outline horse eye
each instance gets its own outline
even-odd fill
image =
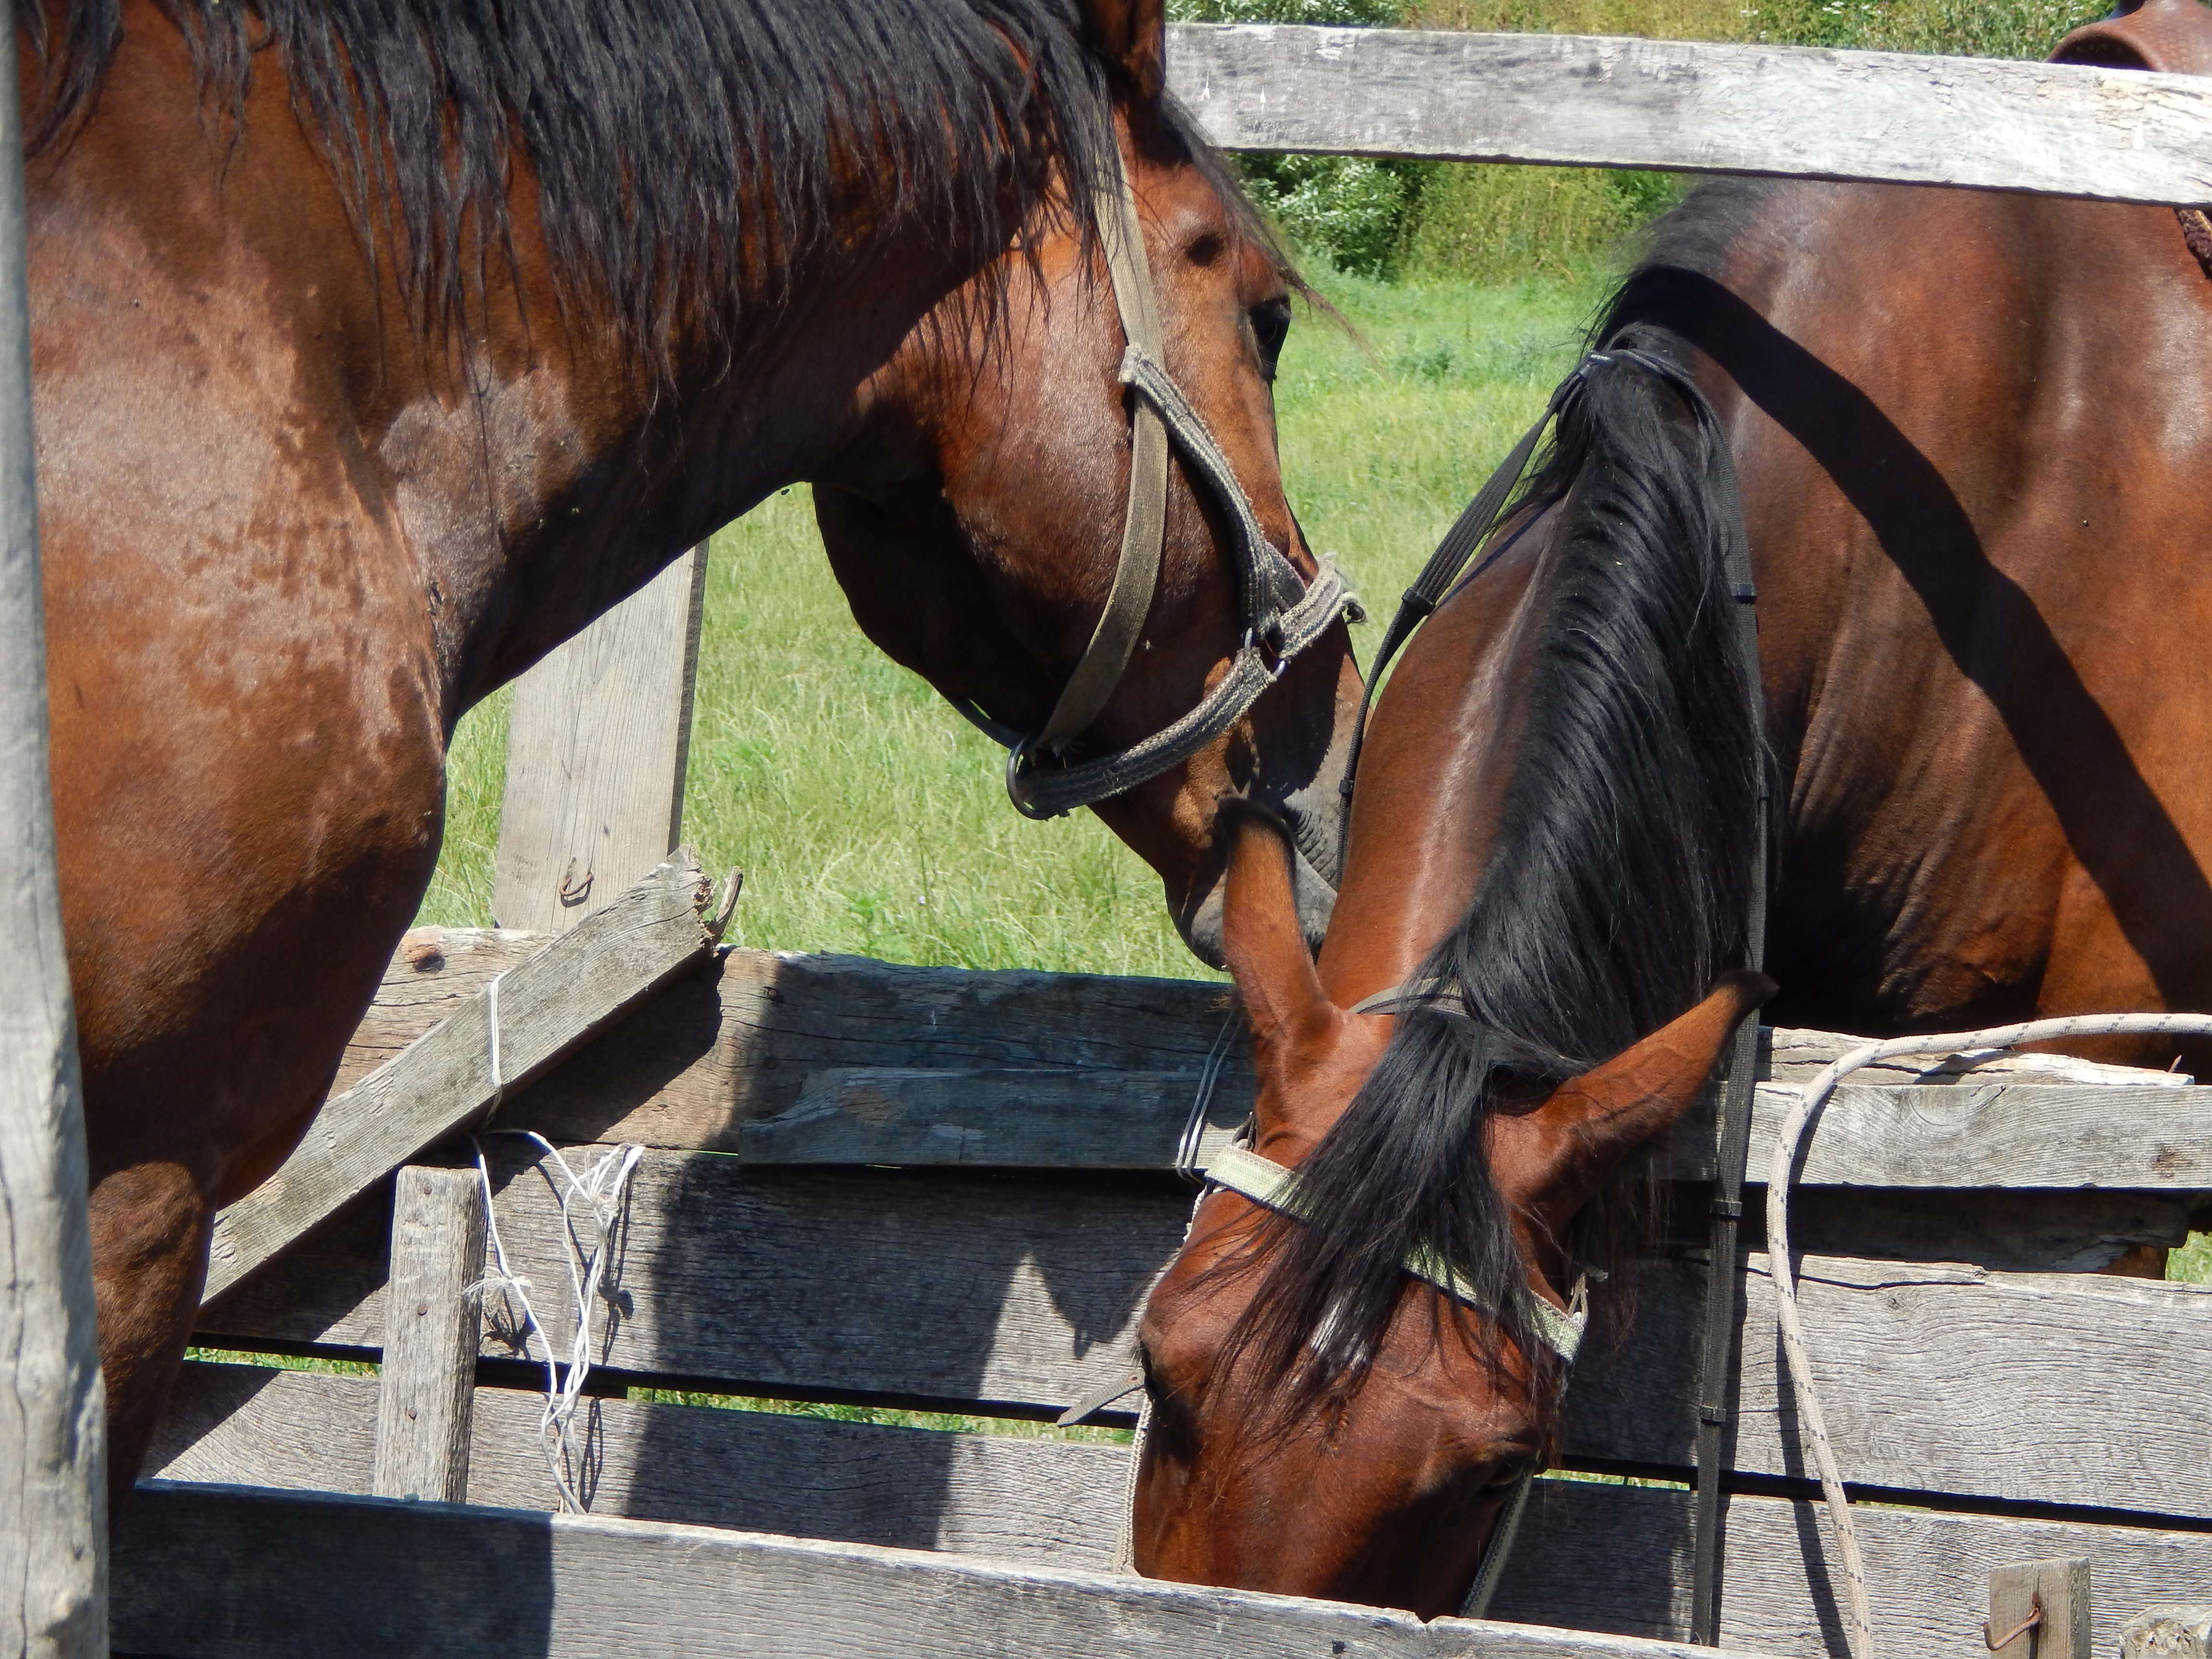
[[[1291,310],[1287,300],[1277,299],[1253,307],[1249,316],[1257,345],[1264,378],[1271,383],[1275,380],[1279,360],[1291,325]]]

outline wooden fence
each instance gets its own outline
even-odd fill
[[[180,1656],[293,1655],[320,1645],[405,1655],[1098,1653],[1650,1656],[1685,1652],[1692,1379],[1703,1263],[1688,1239],[1642,1267],[1632,1333],[1589,1355],[1574,1382],[1565,1477],[1545,1480],[1496,1610],[1538,1631],[1150,1583],[1109,1573],[1127,1470],[1123,1447],[927,1431],[647,1400],[659,1390],[1048,1417],[1126,1369],[1143,1296],[1179,1242],[1191,1194],[1171,1169],[1200,1073],[1230,1014],[1224,988],[1190,982],[915,968],[705,946],[699,874],[678,863],[631,888],[675,842],[702,567],[696,556],[535,671],[516,698],[497,914],[520,933],[426,932],[404,944],[315,1135],[273,1183],[223,1218],[199,1340],[222,1350],[381,1361],[381,1378],[228,1363],[188,1365],[150,1485],[120,1522],[114,1595],[118,1650]],[[2044,1062],[1862,1082],[1831,1105],[1807,1163],[1802,1292],[1843,1466],[1882,1505],[1861,1511],[1877,1621],[1892,1651],[1957,1650],[1976,1638],[1994,1566],[2045,1556],[2088,1556],[2106,1644],[2124,1613],[2212,1581],[2212,1426],[2197,1404],[2207,1291],[2094,1273],[2179,1242],[2212,1181],[2212,1092]],[[2212,202],[2212,98],[2205,83],[2097,70],[1664,43],[1273,29],[1177,29],[1173,83],[1229,145],[1939,181],[2135,200]],[[646,1146],[621,1231],[581,1475],[593,1514],[552,1516],[534,1381],[499,1323],[474,1323],[466,1182],[437,1173],[462,1155],[448,1134],[499,1101],[501,1127],[534,1128],[580,1158],[617,1142]],[[1747,1261],[1741,1409],[1729,1480],[1723,1641],[1771,1655],[1840,1651],[1837,1597],[1780,1369],[1763,1257]],[[489,1136],[495,1217],[516,1270],[562,1312],[564,1225],[545,1163],[520,1138]],[[1762,1140],[1822,1042],[1784,1033],[1759,1103]],[[1235,1054],[1207,1115],[1201,1162],[1249,1106],[1249,1071]],[[1662,1157],[1694,1217],[1711,1128],[1690,1124]],[[502,1022],[522,1022],[495,1071],[483,988],[507,969]]]

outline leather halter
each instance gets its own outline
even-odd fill
[[[1009,751],[1006,787],[1015,807],[1030,818],[1049,818],[1130,789],[1194,755],[1241,719],[1297,653],[1316,642],[1341,614],[1360,614],[1338,570],[1324,559],[1310,585],[1262,532],[1248,495],[1211,431],[1164,368],[1161,330],[1133,192],[1115,148],[1109,177],[1093,189],[1094,213],[1127,344],[1117,380],[1133,392],[1132,462],[1123,537],[1109,598],[1091,640],[1041,730],[1030,736],[987,716],[971,700],[947,696],[948,702]],[[1164,538],[1170,436],[1191,471],[1210,485],[1230,520],[1241,579],[1244,634],[1227,672],[1192,710],[1159,732],[1120,750],[1080,762],[1057,764],[1111,699],[1136,648],[1158,581]]]

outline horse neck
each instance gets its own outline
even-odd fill
[[[1319,967],[1324,988],[1339,1007],[1406,981],[1466,911],[1501,828],[1501,811],[1526,720],[1528,670],[1544,623],[1544,533],[1541,523],[1530,528],[1499,562],[1451,594],[1410,642],[1372,714],[1350,819],[1344,878]]]
[[[921,250],[900,248],[790,284],[783,297],[750,307],[734,340],[684,343],[664,376],[641,367],[605,331],[605,322],[557,307],[543,255],[531,254],[511,289],[453,378],[442,386],[427,376],[387,432],[387,446],[420,501],[410,514],[442,532],[416,537],[440,611],[440,649],[453,713],[516,674],[638,587],[678,554],[781,488],[813,475],[849,434],[856,395],[958,280]]]

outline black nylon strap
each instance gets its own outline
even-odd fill
[[[1759,1021],[1753,1016],[1740,1024],[1730,1053],[1718,1114],[1697,1409],[1691,1642],[1707,1646],[1717,1645],[1720,1580],[1722,1473],[1732,1460],[1740,1298],[1740,1230],[1759,1047]],[[1759,772],[1745,944],[1745,966],[1756,970],[1764,965],[1773,809],[1765,765],[1765,717],[1753,580],[1739,484],[1730,447],[1709,403],[1686,371],[1648,352],[1616,351],[1668,380],[1688,403],[1711,448],[1712,478],[1724,543],[1725,572],[1735,607],[1735,642],[1745,679],[1748,720]]]
[[[1352,759],[1355,769],[1373,690],[1391,658],[1451,587],[1466,558],[1492,528],[1547,428],[1577,393],[1589,368],[1618,359],[1630,362],[1669,386],[1686,404],[1707,447],[1722,537],[1724,574],[1735,605],[1735,647],[1742,665],[1759,781],[1744,964],[1755,970],[1764,965],[1772,807],[1766,771],[1765,713],[1759,663],[1755,587],[1733,453],[1711,404],[1686,369],[1654,353],[1632,347],[1609,346],[1585,359],[1555,392],[1548,407],[1455,522],[1405,598],[1370,672]],[[1738,1299],[1739,1233],[1759,1044],[1759,1021],[1744,1020],[1731,1048],[1717,1121],[1715,1194],[1711,1208],[1710,1272],[1703,1322],[1696,1431],[1697,1471],[1691,1641],[1715,1646],[1717,1628],[1721,1473],[1731,1454]],[[1376,1012],[1387,1012],[1387,1001],[1409,996],[1401,986],[1368,1000]],[[1504,1563],[1486,1559],[1478,1583],[1493,1583]],[[1352,773],[1347,770],[1344,792],[1351,793]]]
[[[1362,702],[1355,726],[1351,757],[1339,787],[1347,799],[1353,793],[1369,712],[1383,673],[1396,653],[1453,587],[1466,561],[1493,530],[1512,493],[1522,479],[1546,430],[1579,387],[1588,359],[1557,386],[1543,414],[1519,441],[1452,525],[1412,586],[1407,588],[1365,677]],[[1487,559],[1470,574],[1478,574],[1491,561]],[[1492,560],[1504,550],[1502,547],[1492,550]]]

